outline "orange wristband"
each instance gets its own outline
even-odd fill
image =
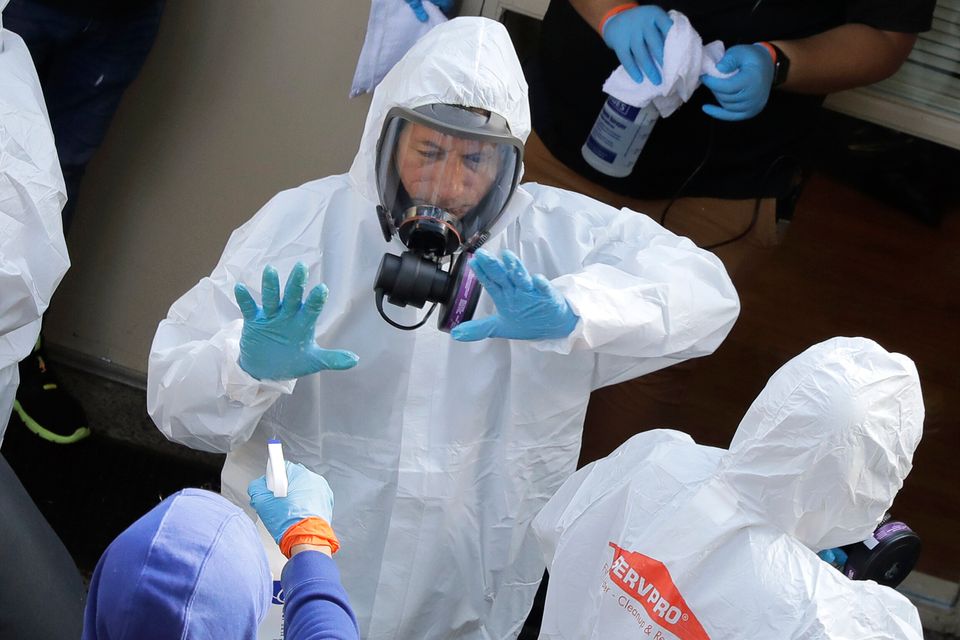
[[[772,58],[775,65],[778,57],[776,50],[770,43],[765,41],[761,41],[754,44],[764,47],[768,52]]]
[[[609,19],[625,11],[635,8],[640,5],[634,2],[626,3],[612,8],[604,14],[599,24],[598,30],[602,37],[605,25]]]
[[[339,542],[329,523],[321,518],[317,517],[308,517],[287,529],[279,542],[280,552],[289,559],[292,547],[298,544],[327,545],[331,550],[331,555],[336,553],[340,547]]]

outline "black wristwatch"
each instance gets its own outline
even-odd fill
[[[775,88],[783,84],[787,79],[790,67],[790,58],[777,46],[769,42],[760,43],[769,49],[774,54],[774,75],[771,88]]]

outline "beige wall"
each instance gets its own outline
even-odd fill
[[[246,220],[275,192],[321,176],[347,171],[357,148],[368,104],[367,96],[348,101],[347,96],[366,28],[369,2],[353,0],[169,0],[156,43],[143,70],[125,96],[104,143],[88,169],[68,243],[73,265],[57,292],[44,326],[48,342],[145,374],[153,332],[172,302],[213,268],[231,231]]]

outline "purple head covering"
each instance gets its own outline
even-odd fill
[[[198,489],[185,489],[169,497],[138,520],[114,540],[101,557],[93,575],[85,613],[83,640],[155,640],[181,638],[193,640],[253,639],[270,603],[272,583],[267,559],[253,523],[243,511],[219,495]]]

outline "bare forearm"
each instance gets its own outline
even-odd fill
[[[630,0],[570,0],[570,4],[590,27],[599,34],[600,32],[599,28],[601,20],[611,9],[628,3]]]
[[[780,89],[799,93],[826,94],[878,82],[892,75],[907,58],[917,38],[916,34],[883,31],[861,24],[847,24],[810,37],[796,40],[773,41],[790,59],[790,68],[787,80]]]

